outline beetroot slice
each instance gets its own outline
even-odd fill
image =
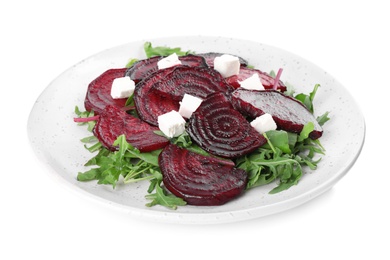
[[[133,64],[126,72],[126,76],[128,76],[137,83],[147,76],[159,70],[157,64],[160,59],[165,58],[162,56],[156,56],[147,59],[141,60]],[[190,54],[185,56],[179,56],[179,60],[183,63],[181,64],[187,66],[206,67],[207,66],[206,62],[204,58],[200,56]]]
[[[224,160],[213,157],[201,155],[179,147],[173,144],[168,144],[163,150],[159,156],[159,163],[163,176],[163,182],[165,187],[176,196],[182,198],[190,205],[207,206],[214,206],[221,205],[240,195],[245,189],[247,181],[247,174],[244,170],[233,167],[232,162],[228,162]]]
[[[138,113],[141,119],[153,125],[158,125],[157,120],[158,116],[172,110],[178,110],[180,105],[179,103],[182,99],[185,93],[204,99],[210,94],[216,92],[230,92],[235,90],[227,84],[219,73],[213,69],[206,67],[175,66],[170,68],[160,70],[146,78],[137,84],[134,94],[134,102]]]
[[[187,131],[195,143],[205,150],[212,154],[226,158],[235,158],[251,152],[266,143],[266,139],[252,127],[242,114],[235,110],[227,97],[224,93],[219,92],[212,94],[206,99],[201,104],[191,117],[188,124]]]
[[[246,67],[241,66],[239,74],[226,78],[226,80],[229,84],[235,88],[239,88],[240,86],[239,81],[242,81],[248,78],[254,74],[257,73],[261,81],[261,82],[265,89],[273,89],[275,79],[268,74],[257,69]],[[285,92],[287,89],[283,82],[279,80],[277,87],[277,89],[281,91],[281,92]]]
[[[114,141],[121,135],[124,134],[128,143],[129,143],[142,152],[147,152],[160,149],[166,146],[170,142],[166,138],[155,134],[154,131],[160,130],[157,127],[151,126],[143,121],[128,114],[124,111],[114,106],[108,105],[105,110],[101,113],[93,130],[94,135],[97,137],[104,147],[111,151],[116,151],[118,147],[113,146]]]
[[[217,57],[221,56],[226,53],[211,52],[207,52],[209,53],[204,53],[196,54],[203,57],[204,57],[206,62],[208,66],[213,67],[214,67],[214,59]],[[241,66],[247,66],[248,64],[248,62],[244,59],[243,58],[236,55],[232,55],[235,56],[237,56],[239,59]]]
[[[94,110],[95,114],[99,114],[103,112],[104,108],[108,105],[113,105],[119,107],[124,107],[127,100],[127,98],[117,99],[113,99],[111,96],[111,91],[112,83],[116,77],[117,78],[124,77],[127,68],[122,68],[118,69],[109,69],[103,73],[89,84],[88,87],[84,103],[85,108],[88,112]]]
[[[166,73],[163,82],[158,82],[152,87],[162,93],[168,93],[173,99],[181,101],[185,93],[204,99],[210,94],[216,92],[222,92],[227,93],[235,90],[229,85],[228,85],[220,73],[211,68],[178,66],[176,66],[170,73]]]
[[[312,122],[314,123],[314,131],[310,133],[309,138],[316,139],[322,136],[322,129],[311,112],[299,101],[278,91],[270,90],[260,91],[252,90],[248,90],[240,88],[234,91],[231,98],[231,101],[234,107],[242,113],[253,118],[257,117],[265,113],[271,114],[279,129],[291,132],[297,133],[301,132],[305,124]]]

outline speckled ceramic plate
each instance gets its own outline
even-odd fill
[[[330,75],[320,68],[294,54],[260,43],[229,38],[192,36],[141,40],[103,51],[78,63],[63,73],[50,84],[39,97],[31,112],[28,123],[28,132],[31,143],[37,155],[59,181],[97,201],[124,211],[133,216],[174,223],[222,223],[255,218],[279,212],[295,207],[312,199],[329,189],[350,169],[358,157],[364,143],[365,129],[364,119],[356,103],[346,89]],[[316,83],[322,84],[315,98],[316,115],[320,115],[329,110],[331,119],[325,126],[321,141],[327,152],[316,171],[311,172],[307,169],[300,183],[286,191],[272,195],[267,193],[277,184],[271,184],[248,191],[237,199],[222,206],[214,207],[183,206],[174,211],[158,206],[150,208],[144,206],[148,201],[144,198],[149,183],[139,183],[119,186],[114,190],[109,186],[98,185],[94,182],[77,182],[76,177],[78,172],[87,170],[83,165],[92,155],[85,149],[79,140],[89,135],[85,127],[78,126],[73,121],[75,105],[82,107],[88,83],[107,69],[124,67],[130,58],[144,58],[143,43],[147,40],[151,41],[154,46],[164,45],[199,52],[224,52],[242,56],[258,69],[268,72],[282,67],[284,69],[281,79],[295,86],[297,92],[309,93]]]

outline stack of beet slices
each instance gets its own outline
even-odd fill
[[[241,67],[239,75],[223,78],[220,73],[213,69],[213,59],[222,53],[204,53],[197,55],[180,56],[181,65],[159,70],[156,63],[163,57],[154,57],[139,61],[129,68],[109,69],[89,84],[85,100],[85,108],[89,111],[93,110],[99,117],[93,130],[94,134],[105,148],[114,151],[119,148],[112,145],[118,136],[124,134],[128,142],[141,151],[145,152],[162,149],[159,158],[159,163],[163,176],[164,186],[173,194],[184,199],[190,205],[221,205],[240,195],[246,187],[247,173],[235,167],[233,160],[255,150],[266,143],[266,139],[249,124],[248,119],[266,113],[272,113],[279,128],[299,132],[307,121],[312,119],[305,108],[297,101],[282,94],[286,89],[285,85],[280,81],[275,84],[275,79],[266,73],[247,67],[247,61],[240,58]],[[201,98],[203,102],[188,120],[186,130],[194,142],[210,154],[210,156],[201,155],[171,144],[167,138],[158,135],[154,132],[159,130],[157,120],[158,116],[173,110],[178,111],[184,94],[188,94]],[[133,99],[138,118],[124,111],[126,99],[113,99],[110,94],[113,79],[128,76],[136,83]],[[254,74],[258,74],[266,91],[249,91],[239,88],[239,83]],[[318,138],[323,131],[317,126],[311,138]],[[275,86],[279,91],[270,90]]]

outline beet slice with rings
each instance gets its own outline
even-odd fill
[[[235,168],[233,162],[213,157],[198,154],[179,147],[173,144],[168,144],[159,155],[159,163],[163,176],[163,182],[165,187],[174,195],[183,199],[190,205],[205,206],[216,206],[224,204],[242,194],[246,186],[247,180],[247,173],[241,169]]]
[[[214,67],[214,60],[215,58],[223,55],[227,53],[209,52],[208,53],[204,53],[196,54],[203,57],[204,57],[206,62],[209,67]],[[238,57],[240,62],[241,66],[247,66],[248,64],[248,62],[243,58],[236,55],[230,54],[230,55]]]
[[[147,77],[142,81],[136,85],[133,98],[136,110],[140,118],[144,121],[154,126],[158,126],[158,116],[164,114],[173,110],[178,111],[180,106],[179,102],[175,102],[169,95],[161,95],[160,93],[153,89],[153,86],[163,79],[166,73],[173,70],[174,66],[157,72]]]
[[[232,94],[231,101],[234,107],[243,114],[253,118],[257,117],[265,113],[271,114],[278,128],[289,132],[300,133],[305,125],[311,121],[314,125],[314,130],[310,133],[309,138],[316,139],[322,136],[323,130],[312,113],[299,101],[278,91],[272,90],[258,91],[254,90],[240,89],[235,90]]]
[[[159,70],[157,64],[160,59],[165,58],[162,56],[155,56],[150,58],[141,60],[133,64],[126,72],[126,76],[128,76],[137,83],[147,76]],[[183,63],[181,64],[187,66],[201,67],[205,67],[207,66],[206,62],[204,58],[196,55],[189,54],[184,56],[179,56],[179,60]]]
[[[153,132],[158,130],[158,128],[150,125],[118,108],[115,106],[108,105],[102,113],[101,113],[93,130],[94,135],[97,137],[104,147],[111,151],[116,151],[118,147],[113,146],[114,141],[121,135],[124,134],[128,143],[129,143],[142,152],[147,152],[163,148],[169,143],[169,140]]]
[[[268,74],[264,72],[257,69],[249,68],[250,67],[241,66],[240,69],[239,74],[237,75],[232,76],[225,79],[228,83],[236,89],[240,87],[239,81],[243,81],[251,76],[256,73],[259,77],[261,82],[265,89],[273,89],[274,83],[275,83],[275,79]],[[277,90],[279,90],[284,93],[287,89],[283,82],[279,80],[279,81],[277,85]]]
[[[235,158],[251,152],[266,143],[266,139],[251,126],[244,116],[234,109],[227,96],[222,91],[211,95],[201,103],[197,110],[193,113],[189,120],[187,131],[195,143],[208,152],[215,155],[226,158]]]
[[[115,78],[125,77],[126,68],[120,68],[118,69],[110,69],[106,71],[99,76],[91,82],[88,86],[86,96],[84,102],[85,109],[88,111],[94,110],[95,114],[99,114],[103,112],[104,108],[108,105],[113,105],[119,107],[124,107],[127,100],[127,98],[117,99],[113,99],[111,96],[111,91],[112,83]]]
[[[172,110],[178,111],[180,105],[179,103],[185,94],[189,94],[203,99],[215,92],[232,92],[234,89],[226,83],[221,74],[213,69],[205,67],[174,66],[169,68],[160,70],[152,74],[137,84],[134,94],[134,102],[139,116],[143,120],[153,125],[158,125],[157,120],[158,116]]]
[[[185,93],[204,99],[213,92],[221,92],[228,93],[235,90],[229,85],[228,85],[220,73],[213,69],[205,67],[196,67],[176,66],[170,73],[166,73],[163,82],[159,81],[152,88],[164,93],[168,93],[175,100],[181,101]]]

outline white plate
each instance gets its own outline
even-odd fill
[[[272,195],[267,193],[277,184],[272,184],[250,190],[237,199],[222,206],[214,207],[202,207],[188,206],[180,207],[175,211],[158,206],[149,208],[144,205],[148,202],[144,197],[148,186],[148,182],[126,185],[120,185],[114,190],[109,186],[98,185],[94,182],[80,182],[76,180],[77,173],[87,169],[83,165],[92,155],[85,149],[79,140],[89,135],[85,127],[78,126],[73,121],[75,105],[82,107],[88,83],[107,69],[124,67],[130,58],[145,58],[142,45],[146,40],[131,43],[103,51],[78,63],[63,73],[50,84],[39,97],[31,112],[28,123],[28,133],[33,148],[39,158],[48,166],[51,173],[68,186],[105,204],[124,211],[133,216],[174,223],[223,223],[255,218],[279,212],[295,207],[312,199],[329,189],[350,169],[358,157],[363,146],[365,133],[364,119],[356,103],[344,87],[325,71],[298,56],[274,47],[255,42],[219,37],[190,36],[156,39],[148,39],[155,46],[165,45],[199,52],[224,52],[238,55],[247,59],[251,65],[264,71],[278,70],[281,66],[284,70],[281,79],[292,84],[298,92],[310,93],[316,83],[322,84],[315,98],[315,111],[318,116],[329,110],[331,119],[326,123],[321,141],[326,150],[326,154],[323,158],[317,170],[313,172],[307,170],[300,183],[286,191]]]

